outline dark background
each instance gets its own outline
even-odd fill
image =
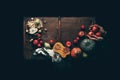
[[[77,79],[75,78],[84,79],[111,79],[115,79],[117,75],[118,70],[119,59],[119,55],[116,54],[118,49],[117,45],[119,40],[118,35],[117,37],[119,30],[119,8],[118,4],[108,1],[110,2],[96,2],[98,3],[92,2],[78,2],[72,3],[74,2],[69,3],[67,2],[52,4],[40,4],[36,2],[36,6],[32,7],[29,5],[32,5],[32,2],[28,4],[27,2],[21,2],[21,5],[19,2],[15,2],[10,5],[8,1],[8,3],[5,3],[9,5],[3,9],[2,10],[6,12],[0,15],[2,15],[2,20],[4,20],[3,25],[4,26],[2,30],[1,32],[5,34],[1,36],[3,41],[8,44],[6,46],[3,42],[3,47],[5,48],[4,52],[6,52],[0,56],[2,60],[1,67],[2,71],[1,71],[4,76],[2,76],[3,78],[22,79],[72,79]],[[75,63],[73,67],[68,69],[61,69],[56,70],[52,64],[46,61],[47,62],[33,61],[28,61],[24,60],[23,53],[23,28],[22,30],[23,24],[23,17],[25,16],[57,16],[55,17],[62,16],[77,16],[81,17],[83,16],[87,17],[91,16],[96,18],[96,23],[102,25],[100,26],[104,26],[105,30],[108,32],[104,42],[104,47],[99,50],[98,51],[98,56],[96,60],[89,61],[90,59],[84,63],[79,64]],[[8,19],[8,23],[6,23],[6,19]],[[32,10],[36,10],[32,12],[31,13]],[[6,18],[3,16],[4,14]],[[6,51],[6,47],[8,47],[7,49]]]
[[[17,70],[14,72],[19,72],[23,74],[25,77],[36,76],[42,78],[40,77],[46,78],[50,76],[52,76],[51,78],[69,78],[78,78],[91,77],[93,78],[98,76],[102,77],[106,77],[107,75],[111,75],[112,73],[113,67],[112,69],[113,63],[114,63],[112,59],[114,55],[113,54],[112,48],[110,44],[111,36],[110,31],[112,26],[108,24],[109,22],[107,16],[103,16],[101,17],[95,16],[96,20],[96,23],[102,26],[104,26],[104,29],[108,32],[105,38],[106,39],[99,44],[101,45],[98,45],[96,50],[95,52],[95,56],[90,57],[87,59],[82,61],[76,60],[74,60],[71,62],[70,63],[64,62],[61,64],[54,64],[48,61],[42,61],[32,60],[28,61],[24,59],[23,54],[23,47],[21,43],[21,48],[19,45],[16,54],[15,59],[13,59],[13,61],[15,60],[15,64],[17,64],[15,69]],[[22,38],[22,36],[18,36],[18,38]],[[24,39],[19,39],[22,40]],[[20,71],[19,69],[20,67]],[[22,26],[21,27],[22,29]],[[46,77],[43,77],[44,76]],[[63,77],[60,77],[61,76]]]

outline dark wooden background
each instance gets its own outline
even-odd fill
[[[60,35],[61,39],[61,41],[64,45],[65,43],[65,42],[69,40],[69,41],[73,41],[78,35],[79,30],[80,32],[80,27],[83,23],[85,26],[87,31],[88,26],[95,22],[95,17],[61,17],[61,37]],[[43,26],[46,27],[48,29],[47,33],[45,33],[42,37],[43,40],[47,42],[51,39],[55,40],[55,42],[58,34],[57,33],[58,21],[58,17],[44,17],[44,19],[47,23]],[[30,46],[29,42],[29,38],[27,36],[25,32],[26,26],[27,25],[25,25],[27,21],[29,18],[28,16],[28,18],[24,18],[24,27],[23,25],[24,29],[24,55],[26,59],[31,59],[33,51],[32,46]],[[39,18],[43,18],[43,17],[39,17]]]

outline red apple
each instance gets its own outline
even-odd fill
[[[78,33],[79,37],[83,37],[85,34],[85,32],[83,31],[81,31]]]
[[[37,45],[38,44],[38,40],[36,38],[33,42],[34,45]]]
[[[101,37],[101,32],[97,32],[95,35],[98,37]]]
[[[81,25],[81,29],[84,30],[85,28],[85,26],[83,25]]]
[[[69,47],[73,44],[69,41],[67,41],[66,44],[67,47]]]
[[[40,40],[41,45],[43,42],[43,40]]]
[[[77,37],[76,36],[76,40],[79,40],[81,38]]]
[[[54,44],[56,42],[52,39],[50,40],[49,41],[50,44]]]
[[[79,48],[73,48],[71,51],[71,56],[74,58],[76,58],[78,54],[81,54],[82,50]]]
[[[93,32],[95,32],[99,29],[98,28],[97,26],[93,26],[92,29]]]
[[[39,43],[36,45],[39,47],[41,47],[41,44]]]
[[[77,43],[78,40],[74,39],[74,41],[72,42]]]
[[[91,36],[94,34],[91,30],[89,33],[88,31],[88,35]]]

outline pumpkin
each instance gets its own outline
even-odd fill
[[[94,48],[96,43],[95,42],[95,41],[89,39],[85,39],[80,43],[80,47],[81,47],[83,51],[87,52],[93,50],[93,48]]]

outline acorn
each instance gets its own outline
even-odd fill
[[[41,30],[37,31],[40,33],[43,31]]]

